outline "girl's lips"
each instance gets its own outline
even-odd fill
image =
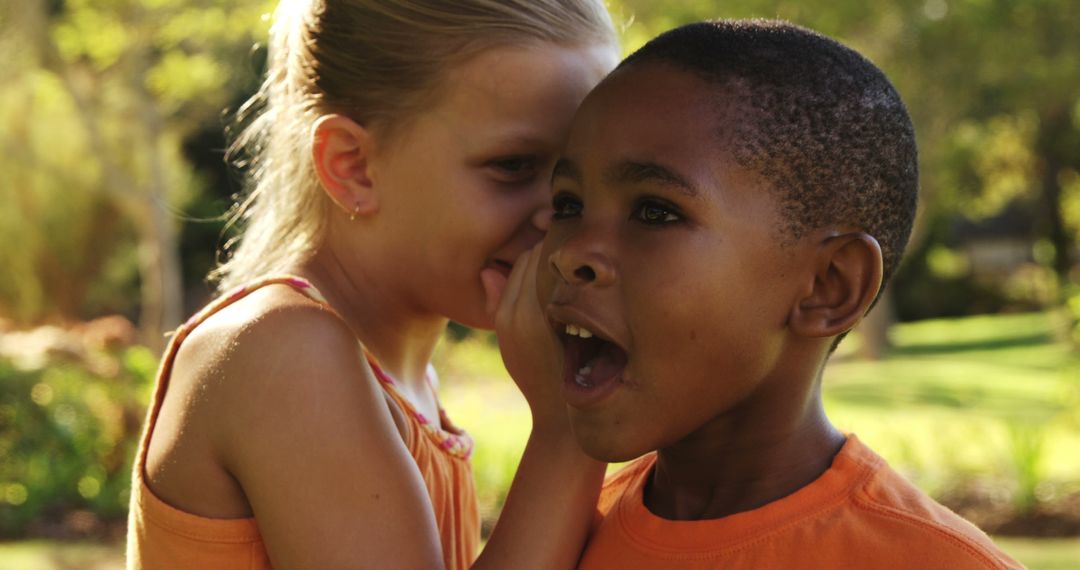
[[[513,263],[502,259],[492,259],[484,269],[490,269],[500,272],[504,277],[508,277],[511,272],[513,267]]]

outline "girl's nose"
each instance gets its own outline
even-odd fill
[[[548,202],[546,200],[543,205],[534,212],[531,218],[531,224],[542,232],[546,233],[550,227],[553,210]]]

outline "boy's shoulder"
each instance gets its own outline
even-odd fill
[[[852,435],[827,471],[818,480],[788,496],[758,509],[715,520],[691,521],[666,521],[647,512],[641,493],[656,458],[653,454],[639,458],[606,480],[597,511],[603,517],[595,528],[583,560],[598,567],[647,561],[651,564],[686,568],[747,567],[1002,568],[1023,567],[995,546],[991,539],[970,523],[934,501],[890,468],[884,460]]]
[[[853,488],[850,498],[852,522],[859,521],[867,530],[867,534],[888,543],[888,550],[894,551],[916,567],[958,567],[1021,568],[1022,566],[995,546],[990,538],[976,526],[934,500],[895,471],[879,456],[863,443],[850,435],[851,459],[875,465],[869,476],[859,485]],[[948,560],[954,560],[956,565],[947,565]]]

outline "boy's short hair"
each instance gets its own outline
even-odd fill
[[[718,109],[728,105],[720,139],[738,165],[765,178],[777,199],[786,226],[780,229],[787,244],[809,231],[830,225],[854,225],[877,239],[883,252],[884,285],[895,271],[910,235],[916,209],[918,180],[916,143],[912,122],[896,90],[878,68],[853,50],[816,32],[779,20],[708,21],[684,26],[660,35],[626,59],[619,68],[657,61],[690,72],[725,91],[717,101]]]

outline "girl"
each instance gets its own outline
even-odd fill
[[[213,568],[464,567],[473,563],[479,541],[479,524],[468,457],[472,441],[441,412],[428,362],[449,318],[479,328],[538,316],[532,282],[538,255],[522,256],[540,239],[548,221],[547,183],[572,115],[583,96],[617,61],[612,25],[600,0],[283,0],[274,16],[268,76],[256,101],[265,107],[236,143],[246,152],[254,189],[242,205],[245,233],[232,258],[215,272],[225,293],[177,330],[161,367],[135,469],[128,539],[128,565],[143,568]],[[602,467],[583,456],[572,439],[559,399],[541,381],[544,363],[517,363],[511,368],[533,411],[533,431],[498,525],[476,566],[551,567],[574,565],[595,503]]]

